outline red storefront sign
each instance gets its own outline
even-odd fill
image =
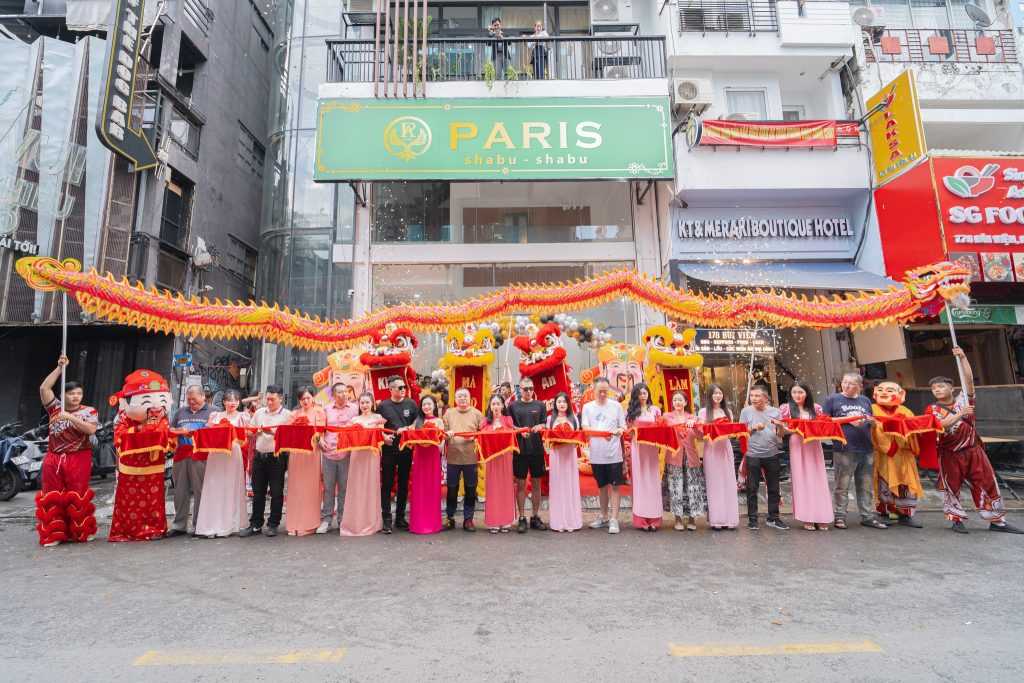
[[[1024,282],[1024,157],[938,157],[931,160],[944,230],[946,248],[951,258],[968,261],[981,280],[987,282]]]
[[[934,157],[875,191],[875,198],[887,274],[900,278],[906,270],[943,258],[965,261],[975,272],[975,282],[1024,283],[1024,157]]]
[[[699,123],[695,144],[702,146],[741,146],[789,148],[795,147],[804,148],[835,148],[840,137],[860,138],[860,131],[858,122],[822,120],[787,122],[762,122],[719,120],[704,120]]]

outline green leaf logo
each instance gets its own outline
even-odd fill
[[[945,176],[943,179],[943,183],[948,190],[955,195],[962,198],[971,198],[973,195],[969,184],[959,177],[955,176]]]

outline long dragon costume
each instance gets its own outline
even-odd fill
[[[150,289],[92,271],[85,274],[72,258],[61,262],[49,257],[24,257],[17,262],[17,271],[34,290],[68,292],[85,311],[103,320],[170,334],[182,334],[218,339],[260,339],[307,350],[334,351],[364,343],[390,323],[420,332],[440,332],[470,323],[477,323],[524,311],[540,314],[576,311],[598,306],[615,299],[627,298],[675,319],[700,327],[735,327],[757,322],[769,327],[843,328],[862,329],[880,325],[899,324],[937,313],[946,301],[968,294],[970,272],[964,265],[941,262],[908,271],[902,283],[888,289],[813,296],[775,290],[753,289],[726,296],[685,291],[630,269],[611,271],[585,280],[533,285],[515,284],[481,296],[450,303],[398,305],[376,310],[353,320],[323,320],[275,304],[234,302],[184,296]]]

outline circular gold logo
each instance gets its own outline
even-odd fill
[[[421,118],[410,116],[403,116],[394,119],[388,123],[384,130],[384,137],[383,144],[388,153],[404,161],[410,161],[426,152],[431,145],[432,135],[430,127]]]

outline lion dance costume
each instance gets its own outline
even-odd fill
[[[68,421],[55,419],[62,410],[62,403],[55,398],[46,408],[51,421],[46,455],[41,468],[41,489],[36,498],[37,531],[40,545],[47,546],[67,541],[82,542],[90,540],[98,531],[95,517],[94,492],[89,486],[92,461],[92,449],[87,435],[79,431]],[[95,424],[98,420],[96,409],[81,405],[74,413],[76,417]]]
[[[167,381],[158,373],[145,369],[132,372],[125,380],[122,390],[111,397],[111,405],[118,404],[120,411],[115,421],[114,444],[118,454],[118,476],[112,522],[108,540],[112,542],[152,540],[164,536],[167,530],[165,507],[164,469],[167,452],[173,449],[175,439],[170,435],[167,414],[172,401]]]

